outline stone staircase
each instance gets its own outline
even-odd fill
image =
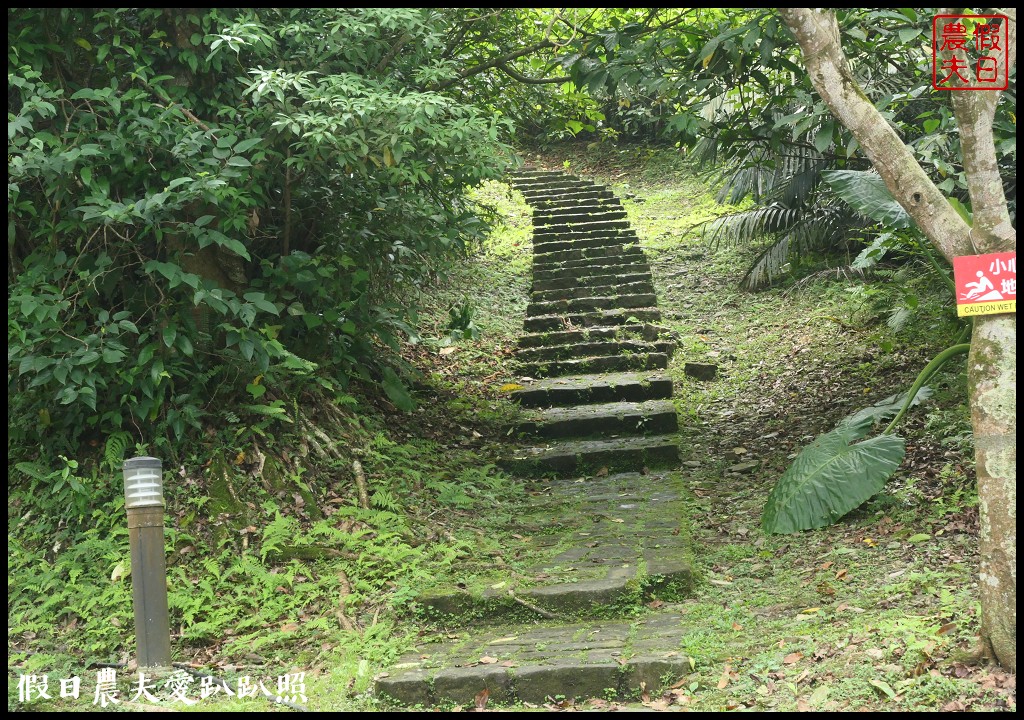
[[[647,612],[643,604],[683,598],[692,585],[689,539],[679,466],[677,423],[670,378],[664,375],[674,344],[662,327],[649,266],[619,202],[608,189],[560,172],[522,172],[511,180],[534,208],[534,253],[532,293],[517,354],[525,386],[513,394],[524,410],[513,434],[523,444],[510,455],[505,467],[530,484],[532,500],[511,525],[502,529],[513,545],[496,566],[451,586],[426,587],[417,600],[434,621],[446,629],[441,642],[425,643],[375,682],[378,695],[406,705],[470,704],[484,688],[493,702],[543,703],[548,698],[630,697],[690,670],[689,660],[680,653],[681,617],[668,608]]]
[[[656,323],[661,320],[649,267],[620,202],[607,189],[560,172],[519,173],[512,182],[534,208],[534,246],[533,285],[518,354],[525,377],[536,378],[514,396],[524,408],[530,408],[520,430],[549,442],[521,449],[510,465],[519,475],[574,474],[600,471],[637,471],[678,465],[677,415],[671,400],[673,383],[658,371],[666,369],[674,344]]]

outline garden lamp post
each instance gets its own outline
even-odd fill
[[[171,661],[169,620],[164,541],[164,504],[161,460],[151,457],[135,457],[125,461],[123,469],[125,500],[130,542],[134,613],[137,642],[137,662],[140,667],[169,667]]]

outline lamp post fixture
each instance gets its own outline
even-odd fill
[[[123,468],[125,498],[131,554],[131,573],[133,588],[133,601],[137,643],[137,662],[140,667],[167,667],[171,664],[170,636],[164,541],[164,504],[161,460],[151,457],[135,457],[125,461]]]

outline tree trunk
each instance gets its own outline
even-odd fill
[[[841,47],[839,28],[833,13],[802,8],[779,8],[779,12],[801,46],[812,83],[838,119],[851,131],[891,192],[933,244],[950,260],[957,255],[1015,250],[1015,230],[1011,225],[996,164],[991,121],[999,95],[993,91],[954,93],[957,122],[960,126],[965,169],[975,214],[973,228],[968,226],[950,205],[907,148],[855,82]],[[969,396],[975,445],[981,526],[979,571],[983,651],[1009,669],[1016,670],[1016,353],[1016,315],[995,315],[976,317],[968,370]],[[1011,66],[1015,55],[1015,22],[1011,21],[1008,46]]]
[[[979,584],[982,613],[982,642],[986,653],[1011,670],[1016,668],[1016,326],[1015,315],[991,315],[976,318],[969,362],[969,384],[981,523]]]

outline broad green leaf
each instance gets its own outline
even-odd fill
[[[237,154],[242,153],[258,145],[263,142],[263,138],[250,138],[239,142],[232,150]]]
[[[819,437],[802,451],[779,480],[769,497],[762,518],[762,528],[768,533],[788,533],[820,527],[830,524],[857,507],[881,490],[889,476],[898,468],[905,454],[905,444],[902,438],[891,435],[878,436],[853,445],[848,444],[862,435],[862,429],[842,426]]]
[[[104,363],[113,364],[120,362],[126,355],[123,351],[115,349],[105,348],[102,352],[102,356]]]
[[[922,33],[921,28],[905,28],[898,31],[899,39],[905,44],[909,42]]]
[[[824,153],[829,148],[832,143],[834,130],[834,122],[830,120],[824,122],[814,139],[814,146],[820,153]]]
[[[906,210],[894,199],[880,176],[872,171],[835,170],[822,172],[822,177],[843,200],[857,211],[885,226],[900,229],[912,227],[913,222]]]
[[[857,437],[863,437],[874,423],[895,417],[906,401],[908,391],[902,393],[891,395],[866,408],[860,410],[844,418],[837,427],[847,427],[853,429],[862,429],[863,433]],[[911,403],[911,408],[918,405],[933,395],[933,390],[927,386],[921,386]]]
[[[416,408],[416,403],[396,373],[391,368],[385,367],[382,372],[383,376],[381,383],[382,388],[389,399],[400,409],[409,413]]]

